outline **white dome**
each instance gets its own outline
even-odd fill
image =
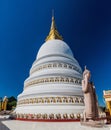
[[[62,120],[63,118],[64,120],[64,114],[70,115],[74,114],[74,116],[83,113],[84,105],[83,94],[81,85],[82,75],[82,71],[77,60],[73,57],[73,54],[69,46],[63,41],[56,28],[55,24],[54,17],[52,17],[52,22],[50,31],[48,37],[47,35],[46,41],[41,47],[38,52],[36,59],[32,65],[31,69],[30,70],[29,76],[24,82],[24,87],[23,91],[19,96],[18,94],[18,99],[17,106],[15,111],[17,115],[17,118],[25,118],[31,114],[41,115],[40,119],[39,117],[34,115],[34,119],[46,120],[52,119],[51,118],[50,114],[54,114],[54,119],[58,119],[56,114],[60,114]],[[44,119],[44,114],[47,114],[47,119],[45,117]],[[70,116],[68,116],[68,120],[73,118]]]
[[[73,58],[73,54],[70,48],[64,41],[55,39],[54,40],[50,40],[44,43],[39,50],[37,57],[37,59],[38,59],[45,56],[52,55],[59,55],[66,56],[72,58]]]

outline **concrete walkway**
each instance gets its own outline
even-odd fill
[[[6,128],[4,128],[0,129],[0,130],[110,130],[111,126],[111,125],[104,126],[103,128],[93,128],[89,127],[81,126],[79,122],[31,122],[12,120],[5,120],[7,121],[2,121],[3,124],[6,125]],[[7,128],[8,126],[8,129]]]
[[[10,130],[7,126],[2,123],[2,121],[4,120],[0,119],[0,130]]]

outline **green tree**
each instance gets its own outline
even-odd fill
[[[13,107],[16,107],[17,101],[17,99],[13,96],[12,96],[8,98],[7,109],[8,110],[12,110]]]

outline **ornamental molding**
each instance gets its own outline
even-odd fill
[[[84,98],[80,96],[66,97],[61,97],[57,96],[59,97],[46,97],[32,98],[27,98],[22,100],[18,100],[17,105],[17,106],[29,104],[65,104],[63,103],[68,104],[84,104]]]
[[[58,62],[51,62],[53,63],[49,63],[43,64],[38,66],[38,65],[34,67],[32,67],[32,69],[30,71],[30,75],[34,73],[35,72],[46,69],[58,68],[65,69],[63,68],[68,69],[75,70],[81,74],[82,73],[80,69],[76,66],[70,64]]]
[[[56,83],[66,83],[70,84],[68,83],[73,84],[81,85],[81,79],[69,77],[56,77],[58,76],[54,77],[42,78],[37,79],[33,80],[35,79],[31,80],[33,81],[27,82],[24,84],[24,88],[31,87],[29,86],[41,84]]]
[[[78,119],[83,118],[83,114],[81,113],[66,113],[60,114],[62,113],[49,113],[51,114],[43,113],[38,113],[34,114],[26,113],[28,114],[23,113],[25,114],[21,113],[17,113],[17,115],[16,113],[17,119],[44,119],[42,120],[47,119],[53,120],[54,119],[58,120],[63,119],[67,120],[68,119]]]

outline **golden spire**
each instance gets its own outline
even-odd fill
[[[45,41],[46,41],[54,39],[58,39],[63,40],[62,36],[60,36],[59,32],[58,32],[56,27],[54,17],[54,13],[52,16],[52,21],[50,30],[49,34],[46,39]]]
[[[86,64],[84,68],[86,71]]]

